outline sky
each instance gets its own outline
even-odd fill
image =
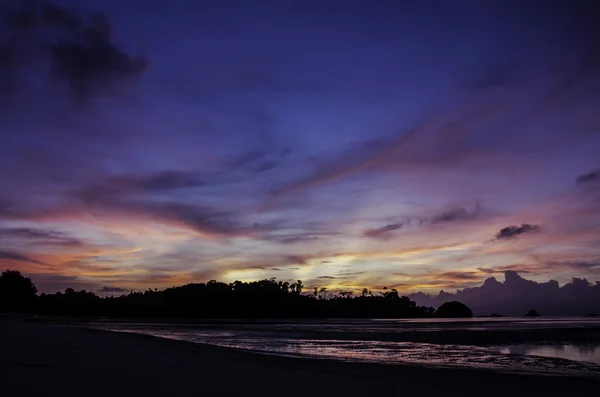
[[[10,268],[31,276],[41,292],[54,292],[70,287],[106,293],[161,288],[214,279],[227,282],[263,279],[302,280],[305,286],[342,290],[397,288],[401,293],[452,291],[478,285],[492,275],[515,271],[531,280],[569,282],[574,277],[600,281],[600,36],[598,4],[593,1],[319,1],[65,0],[55,2],[2,0],[0,32],[0,269]]]

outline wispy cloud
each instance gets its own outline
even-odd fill
[[[3,259],[11,261],[24,262],[39,265],[45,266],[46,264],[42,262],[28,256],[17,253],[6,251],[0,251],[0,259]]]
[[[391,224],[378,228],[372,229],[367,229],[363,231],[363,236],[369,238],[386,240],[392,238],[391,232],[401,229],[404,225],[403,223],[397,223]]]

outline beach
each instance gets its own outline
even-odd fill
[[[304,396],[312,394],[361,395],[386,394],[390,395],[451,396],[485,395],[489,396],[524,395],[556,395],[576,392],[578,396],[597,395],[600,385],[599,381],[585,378],[508,374],[482,370],[438,368],[411,366],[348,363],[327,360],[313,360],[261,355],[230,349],[139,335],[26,322],[0,321],[0,363],[1,391],[4,396],[74,395],[81,396],[188,396],[201,395]]]

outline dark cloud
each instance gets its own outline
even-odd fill
[[[277,162],[273,161],[266,161],[256,166],[255,171],[261,173],[261,172],[265,172],[271,170],[275,168],[279,165]]]
[[[498,272],[495,269],[481,268],[476,269],[482,273],[487,274],[494,274]]]
[[[203,185],[203,181],[197,173],[192,172],[170,171],[165,171],[158,173],[144,176],[134,177],[123,177],[115,182],[127,185],[130,185],[136,189],[146,191],[157,191],[175,189],[195,187]]]
[[[366,274],[368,272],[364,271],[357,272],[345,271],[338,271],[337,274],[339,276],[350,276]]]
[[[5,7],[0,13],[0,18],[8,30],[6,37],[0,38],[0,71],[5,93],[9,89],[21,89],[18,85],[27,81],[19,75],[21,70],[31,70],[32,63],[44,64],[38,58],[24,55],[33,51],[46,58],[51,64],[50,70],[39,71],[49,79],[57,78],[66,82],[77,101],[86,101],[99,94],[109,92],[113,85],[119,81],[138,78],[146,69],[148,64],[145,58],[131,55],[118,48],[112,41],[112,27],[106,15],[97,13],[88,18],[72,10],[67,9],[48,1],[40,2],[31,1]]]
[[[171,222],[186,226],[203,234],[228,237],[257,235],[271,230],[273,226],[260,224],[244,225],[239,222],[237,214],[233,211],[223,211],[209,207],[176,201],[163,201],[131,197],[122,197],[110,195],[94,195],[89,192],[77,192],[75,198],[80,199],[82,208],[85,212],[116,213],[124,213],[152,218],[166,222]]]
[[[306,235],[304,236],[299,236],[285,237],[278,240],[279,243],[284,244],[294,244],[310,242],[316,241],[320,240],[320,237],[316,236],[312,236]]]
[[[494,313],[506,315],[522,316],[533,308],[544,315],[584,315],[590,313],[600,313],[600,283],[593,284],[584,279],[574,277],[571,282],[560,287],[558,281],[538,282],[524,279],[516,271],[505,271],[505,282],[499,282],[493,277],[487,278],[481,286],[459,290],[455,293],[449,293],[442,291],[437,295],[429,295],[421,293],[411,294],[410,298],[415,300],[417,304],[437,307],[447,301],[456,300],[460,301],[471,307],[475,314],[482,315]]]
[[[126,201],[117,203],[120,208],[130,213],[139,213],[165,220],[186,225],[199,232],[232,237],[238,235],[251,234],[260,230],[260,226],[244,226],[239,224],[235,219],[235,214],[227,211],[218,211],[200,206],[176,202],[133,201]]]
[[[28,240],[37,245],[48,245],[61,246],[69,248],[74,248],[86,245],[84,241],[71,237],[67,234],[59,231],[43,229],[25,228],[0,228],[0,238],[14,238]]]
[[[482,278],[481,275],[475,272],[468,272],[453,271],[440,273],[434,278],[439,279],[447,279],[463,281],[468,281],[479,280]]]
[[[66,237],[65,234],[57,231],[41,229],[25,228],[0,228],[0,237],[4,237],[8,236],[13,237],[20,237],[28,239],[62,239]]]
[[[336,277],[332,276],[320,276],[316,278],[320,279],[336,279]]]
[[[156,173],[141,175],[122,175],[109,178],[101,184],[97,184],[87,187],[76,194],[85,200],[96,200],[109,196],[120,196],[135,193],[148,193],[165,191],[178,189],[199,187],[205,183],[198,173],[186,171],[177,171],[169,170]]]
[[[593,182],[600,181],[600,170],[595,170],[586,174],[580,175],[575,181],[579,184],[585,184]]]
[[[469,215],[466,209],[462,208],[456,208],[458,209],[453,209],[438,215],[432,220],[432,224],[441,223],[445,223],[454,222],[460,220],[468,219]]]
[[[600,260],[596,260],[594,261],[560,261],[552,263],[557,267],[560,268],[569,268],[574,270],[583,271],[588,271],[600,272]]]
[[[390,232],[401,229],[405,225],[402,223],[394,223],[396,224],[391,224],[378,228],[372,229],[368,229],[363,232],[363,236],[366,237],[376,239],[386,240],[390,238]]]
[[[13,261],[23,262],[46,266],[43,262],[39,261],[27,256],[11,252],[5,251],[0,251],[0,259],[12,260]]]
[[[280,263],[282,264],[289,265],[303,265],[307,264],[307,262],[308,258],[303,256],[297,255],[289,255],[282,259]]]
[[[512,225],[504,228],[499,231],[495,236],[497,240],[502,240],[515,238],[522,234],[540,231],[540,227],[536,225],[531,225],[526,223],[519,226]]]
[[[521,274],[542,274],[554,272],[563,272],[566,270],[570,270],[574,272],[583,272],[587,274],[600,274],[600,259],[593,259],[587,260],[550,261],[527,264],[517,264],[501,266],[493,268],[478,268],[479,271],[486,274],[496,274],[510,272],[517,272]]]
[[[471,213],[465,208],[462,207],[449,209],[433,217],[431,224],[449,223],[461,221],[466,221],[476,219],[481,213],[481,207],[479,201]]]

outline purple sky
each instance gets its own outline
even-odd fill
[[[599,15],[595,1],[319,1],[65,0],[27,10],[23,1],[3,1],[0,34],[0,267],[26,272],[45,293],[70,287],[93,290],[158,288],[208,280],[302,279],[305,285],[347,290],[396,286],[402,292],[450,290],[480,284],[489,275],[515,269],[533,280],[557,279],[561,284],[575,277],[600,280],[600,45]],[[91,17],[98,10],[108,18]]]

